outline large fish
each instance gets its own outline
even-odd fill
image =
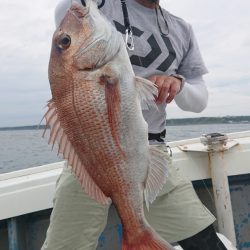
[[[49,79],[53,98],[48,103],[48,110],[45,115],[47,125],[51,126],[49,143],[53,144],[58,143],[58,150],[68,162],[86,193],[95,200],[103,204],[108,204],[112,201],[116,207],[121,219],[123,227],[123,233],[122,250],[169,250],[173,248],[156,233],[146,221],[143,211],[143,201],[152,202],[163,186],[167,176],[167,161],[160,151],[148,144],[147,125],[142,116],[141,106],[154,105],[154,97],[157,93],[157,88],[149,81],[135,76],[129,60],[125,44],[121,35],[99,12],[94,2],[87,0],[85,6],[73,2],[61,23],[54,33],[49,66]]]

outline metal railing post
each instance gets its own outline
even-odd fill
[[[8,222],[8,238],[9,250],[20,250],[18,242],[18,234],[17,223],[17,219],[15,218],[9,218],[7,224]]]
[[[234,246],[236,246],[236,239],[234,222],[232,208],[230,192],[227,172],[226,168],[226,164],[224,160],[225,151],[229,149],[225,147],[228,139],[226,135],[222,134],[215,133],[206,135],[201,138],[202,143],[207,146],[208,156],[209,162],[209,166],[211,170],[211,173],[213,188],[218,225],[219,232],[226,236],[231,241]]]

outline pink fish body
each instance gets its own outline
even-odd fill
[[[156,233],[146,221],[143,211],[143,200],[147,204],[153,201],[166,181],[167,173],[166,165],[167,161],[162,153],[148,144],[147,125],[143,118],[141,108],[150,105],[154,105],[154,97],[157,93],[157,88],[149,81],[135,76],[122,37],[99,12],[94,2],[88,0],[85,7],[74,2],[54,34],[53,38],[49,68],[49,78],[51,87],[52,97],[48,104],[48,110],[45,116],[47,124],[51,127],[49,143],[58,145],[59,151],[68,162],[86,193],[98,202],[103,204],[114,203],[120,216],[123,227],[123,235],[122,250],[168,250],[173,248]]]

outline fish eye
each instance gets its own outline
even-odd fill
[[[71,40],[70,36],[66,34],[62,34],[60,38],[58,40],[58,46],[60,49],[64,49],[64,50],[68,48],[69,48],[69,47],[71,44]]]

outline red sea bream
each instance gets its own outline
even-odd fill
[[[167,175],[167,161],[162,153],[148,143],[147,124],[143,118],[141,109],[154,104],[154,98],[157,94],[157,88],[149,81],[135,76],[133,72],[122,36],[99,12],[94,2],[88,0],[85,7],[74,2],[55,32],[53,37],[49,69],[49,79],[51,88],[52,98],[48,103],[48,110],[45,115],[46,123],[51,127],[49,143],[53,145],[57,143],[60,152],[66,160],[87,194],[98,202],[106,205],[112,201],[117,209],[123,225],[123,233],[122,250],[169,250],[173,248],[156,233],[147,222],[144,216],[143,207],[144,199],[147,204],[153,201],[166,181]]]

